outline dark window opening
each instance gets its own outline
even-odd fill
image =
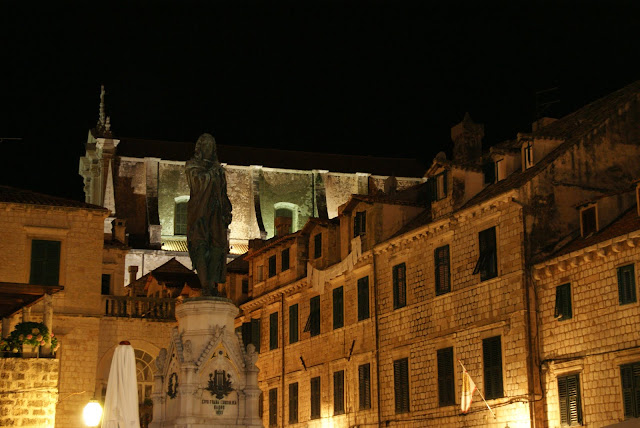
[[[243,323],[241,329],[243,343],[245,347],[250,343],[254,345],[256,352],[260,353],[260,319],[252,319],[251,321]]]
[[[355,213],[354,222],[354,237],[360,236],[365,234],[366,232],[366,211],[360,211]]]
[[[586,237],[594,233],[598,230],[596,212],[596,206],[591,206],[581,211],[582,236]]]
[[[569,283],[556,286],[556,296],[554,317],[560,321],[573,318],[572,317],[571,288]]]
[[[290,267],[290,252],[289,248],[285,249],[281,252],[281,271],[285,271],[289,269]]]
[[[320,296],[316,296],[310,299],[310,312],[309,317],[305,325],[304,332],[310,332],[310,337],[316,336],[320,334],[320,314]]]
[[[484,378],[485,396],[486,399],[503,398],[503,382],[502,369],[501,346],[501,337],[499,336],[483,339]]]
[[[496,180],[496,164],[493,162],[488,162],[483,165],[483,168],[484,184],[491,184],[495,182]]]
[[[41,285],[59,285],[60,259],[60,253],[61,245],[60,241],[38,240],[32,240],[31,253],[30,278],[29,283]]]
[[[311,400],[310,407],[310,419],[316,419],[320,418],[321,414],[321,390],[320,377],[315,377],[311,379],[311,392],[310,396]]]
[[[102,274],[101,283],[101,295],[111,295],[111,275],[109,274]]]
[[[435,266],[436,295],[441,295],[451,291],[450,282],[450,265],[449,244],[435,249],[434,254]]]
[[[269,400],[268,406],[269,408],[269,426],[272,427],[277,426],[277,388],[273,388],[269,390],[268,400]]]
[[[360,321],[370,318],[369,286],[369,277],[367,276],[362,278],[358,279],[357,284],[357,291],[358,313],[358,321]]]
[[[621,267],[617,269],[619,300],[620,305],[636,302],[636,295],[635,272],[634,265],[632,264]]]
[[[369,363],[358,366],[359,390],[359,410],[371,409],[371,393],[370,370],[370,364]]]
[[[174,235],[187,235],[187,202],[180,202],[175,204],[174,227]]]
[[[448,347],[437,351],[437,369],[438,381],[439,403],[440,406],[446,406],[455,404],[455,383],[454,372],[453,347]]]
[[[278,314],[279,313],[275,312],[271,314],[270,313],[269,326],[270,350],[277,349],[278,347]]]
[[[625,418],[636,418],[640,417],[640,362],[620,366],[622,382],[622,393],[624,412]]]
[[[276,256],[274,255],[269,257],[268,262],[268,272],[269,278],[274,277],[276,274]]]
[[[323,234],[319,233],[314,236],[314,258],[320,258],[322,255],[322,235]]]
[[[392,271],[393,283],[393,305],[394,309],[402,308],[402,307],[406,306],[406,267],[405,263],[403,263],[393,267]]]
[[[298,422],[298,382],[289,384],[289,423],[292,424]]]
[[[289,344],[298,342],[299,338],[298,333],[298,304],[294,304],[289,307]]]
[[[337,329],[344,326],[344,312],[343,291],[343,287],[338,287],[333,290],[333,329]]]
[[[480,273],[480,279],[483,281],[493,278],[497,276],[497,252],[495,226],[479,232],[479,257],[473,272],[474,275]]]
[[[242,279],[241,288],[242,286],[242,294],[248,294],[249,290],[249,283],[248,279]]]
[[[407,358],[393,361],[394,375],[394,388],[395,410],[396,413],[404,413],[409,412],[409,385],[408,362]]]
[[[333,377],[334,387],[334,415],[345,414],[344,397],[344,372],[345,371],[341,370],[334,373]]]

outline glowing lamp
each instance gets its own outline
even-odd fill
[[[83,417],[85,425],[91,427],[95,427],[99,425],[101,418],[103,409],[98,401],[92,398],[84,408],[83,413]]]

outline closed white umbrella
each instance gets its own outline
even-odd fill
[[[127,342],[120,342],[114,353],[111,365],[108,382],[104,406],[102,428],[140,428],[138,402],[138,393],[136,375],[136,362],[133,347]]]

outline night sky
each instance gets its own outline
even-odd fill
[[[591,2],[401,1],[239,1],[197,2],[123,2],[102,9],[79,2],[49,2],[45,5],[6,1],[0,3],[0,183],[82,200],[82,180],[77,171],[87,133],[97,120],[100,84],[105,86],[107,109],[115,136],[194,141],[203,132],[211,132],[220,144],[368,155],[415,157],[429,163],[438,151],[450,152],[450,130],[468,111],[474,121],[485,124],[485,144],[491,145],[527,131],[537,115],[559,117],[640,78],[640,2]],[[536,97],[536,92],[556,88]]]

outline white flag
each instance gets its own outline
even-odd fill
[[[462,387],[461,405],[461,409],[462,413],[467,413],[471,406],[473,393],[475,392],[476,388],[475,384],[466,370],[463,370]]]

